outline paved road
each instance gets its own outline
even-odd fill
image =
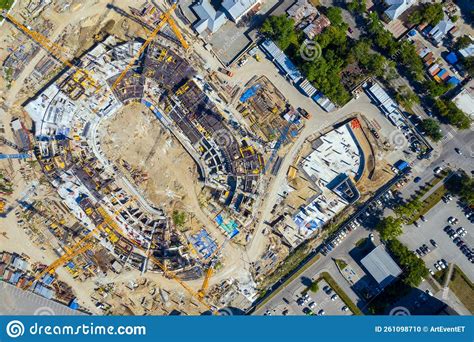
[[[366,229],[360,227],[356,230],[351,232],[332,253],[326,256],[321,255],[320,259],[306,270],[298,277],[287,285],[285,288],[280,291],[268,302],[253,313],[255,315],[262,315],[268,310],[272,310],[283,303],[283,298],[292,299],[297,292],[300,291],[306,279],[316,279],[321,272],[328,271],[338,284],[351,299],[355,303],[360,307],[364,307],[364,304],[356,293],[352,289],[347,281],[338,271],[333,259],[347,258],[347,251],[351,250],[360,239],[367,237],[369,233]]]

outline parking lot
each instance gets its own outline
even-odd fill
[[[317,292],[307,291],[305,286],[301,286],[298,290],[293,293],[291,297],[285,297],[282,302],[275,307],[267,310],[266,315],[352,315],[352,313],[341,299],[335,293],[323,279],[318,284],[319,288]],[[306,292],[306,296],[302,294]]]
[[[465,216],[461,208],[457,203],[456,198],[448,203],[441,201],[431,210],[425,216],[426,222],[419,220],[419,229],[413,226],[406,226],[400,240],[407,245],[410,249],[414,251],[424,244],[425,244],[432,250],[422,257],[425,262],[427,267],[435,272],[437,271],[433,264],[439,260],[444,259],[449,263],[454,263],[459,266],[472,282],[474,279],[474,268],[472,264],[443,229],[449,225],[455,230],[462,226],[466,230],[467,234],[462,239],[471,249],[474,248],[474,235],[473,225]],[[452,224],[448,223],[448,218],[452,216],[460,221],[456,224]],[[432,238],[436,243],[438,247],[434,247],[430,242]]]

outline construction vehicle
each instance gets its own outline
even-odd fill
[[[233,72],[227,69],[220,67],[219,66],[218,71],[230,77],[233,77],[234,73],[233,75]]]
[[[72,79],[83,82],[81,84],[89,86],[94,88],[97,90],[101,89],[98,83],[91,75],[89,71],[80,68],[76,66],[67,58],[63,56],[64,50],[60,45],[53,42],[41,34],[35,31],[24,25],[4,10],[0,13],[4,18],[10,22],[25,34],[41,46],[59,61],[70,68],[75,71]]]
[[[35,276],[35,278],[26,284],[23,288],[25,290],[29,289],[34,283],[40,280],[47,274],[54,274],[57,268],[65,264],[75,257],[93,248],[94,245],[92,243],[88,243],[83,246],[76,249],[72,249],[70,253],[67,253],[42,270],[39,274]]]

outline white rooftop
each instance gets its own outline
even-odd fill
[[[453,100],[457,107],[470,117],[473,121],[474,119],[474,91],[471,89],[464,88]]]
[[[320,187],[324,187],[336,177],[343,173],[355,179],[359,170],[361,159],[358,146],[355,140],[349,124],[347,124],[338,128],[319,138],[320,145],[316,147],[312,153],[305,157],[301,164],[306,174]]]

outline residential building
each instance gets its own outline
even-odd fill
[[[199,34],[202,34],[207,31],[209,33],[214,33],[218,31],[220,27],[226,23],[227,19],[226,15],[221,11],[216,11],[212,5],[210,4],[209,0],[200,0],[198,4],[191,7],[199,19],[199,21],[193,25],[194,30]]]
[[[416,3],[416,0],[384,0],[385,4],[389,7],[385,10],[385,13],[390,20],[394,20],[396,19],[409,8]]]

